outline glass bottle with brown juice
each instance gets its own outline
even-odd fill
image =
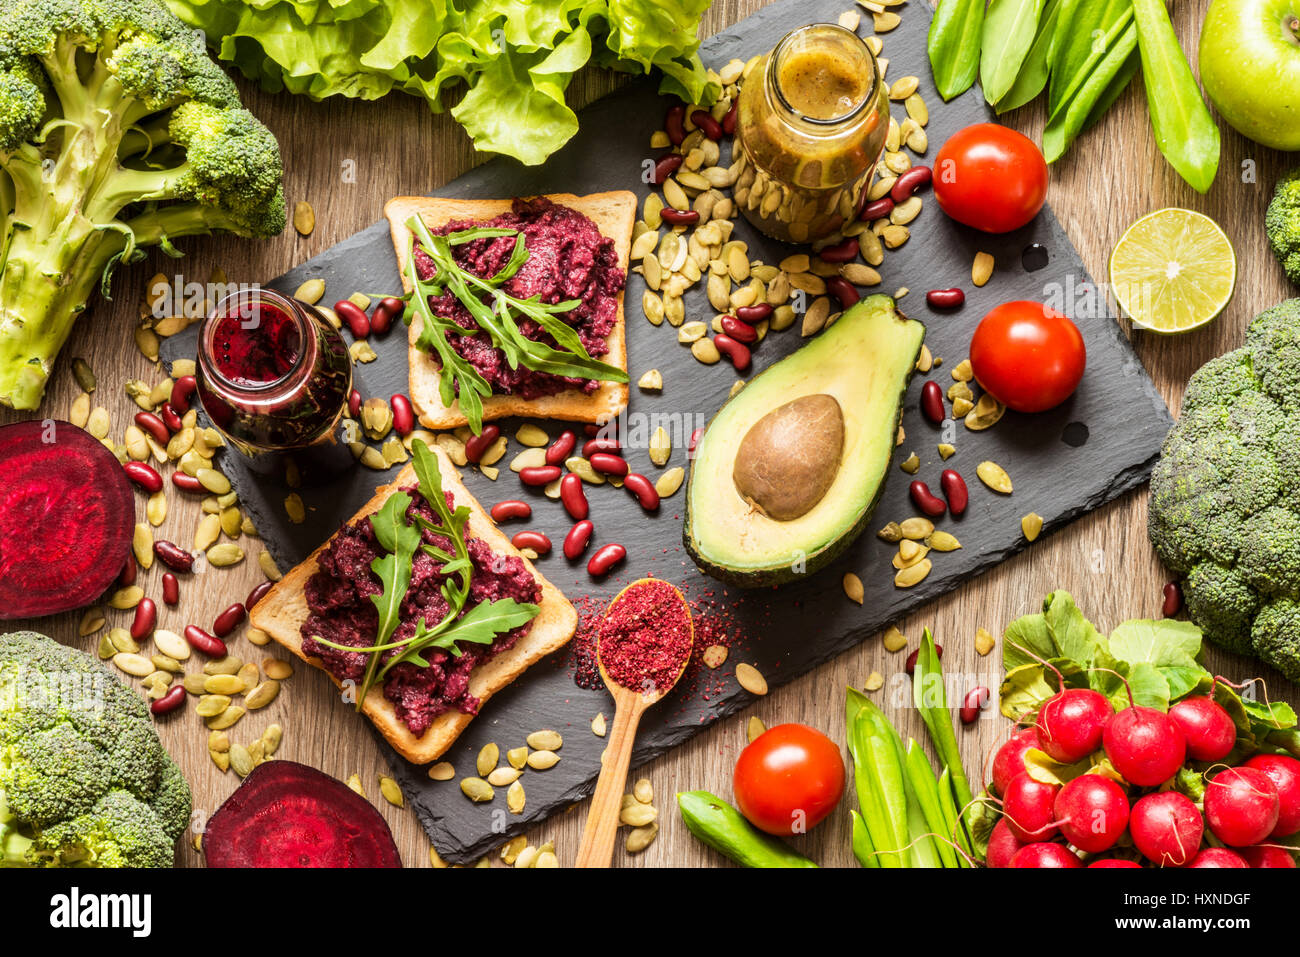
[[[749,72],[740,92],[736,140],[741,168],[733,197],[748,220],[767,235],[786,242],[807,243],[838,235],[860,212],[889,129],[888,96],[875,58],[860,36],[835,24],[818,23],[790,32]]]

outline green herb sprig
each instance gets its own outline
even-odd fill
[[[627,383],[628,375],[624,370],[592,358],[574,329],[557,316],[580,305],[580,300],[568,300],[554,304],[543,303],[537,295],[523,300],[504,291],[500,286],[516,274],[529,257],[523,233],[512,229],[480,227],[434,236],[419,216],[413,216],[405,223],[411,235],[406,264],[407,279],[412,293],[406,319],[418,314],[423,326],[416,347],[439,358],[442,364],[440,399],[449,408],[457,399],[473,433],[482,431],[482,399],[491,394],[491,388],[482,375],[451,346],[450,335],[470,335],[474,333],[448,318],[435,315],[428,300],[450,291],[503,354],[512,370],[522,365],[531,370],[559,376]],[[514,236],[515,242],[510,259],[494,276],[486,279],[466,270],[454,259],[453,248],[476,240]],[[520,317],[533,320],[556,341],[558,349],[525,337],[517,325]],[[414,254],[418,246],[432,259],[438,271],[427,280],[419,277]]]

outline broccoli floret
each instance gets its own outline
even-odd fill
[[[1274,196],[1267,210],[1265,225],[1270,246],[1292,282],[1300,284],[1300,168],[1283,177],[1277,184]]]
[[[144,702],[91,657],[33,632],[0,635],[0,865],[165,866],[172,864],[175,841],[186,828],[191,810],[191,792],[180,771],[160,744]]]
[[[1300,301],[1292,299],[1259,315],[1250,326],[1245,347],[1210,361],[1189,380],[1181,419],[1170,432],[1152,476],[1148,534],[1162,562],[1185,576],[1184,589],[1188,612],[1211,641],[1238,652],[1252,654],[1293,678],[1300,677],[1300,511],[1289,492],[1300,471]]]
[[[207,55],[200,40],[158,0],[7,0],[0,8],[0,241],[0,403],[27,410],[39,404],[53,361],[97,284],[105,288],[116,264],[142,257],[141,246],[160,245],[173,253],[173,239],[223,230],[254,238],[279,234],[285,223],[281,159],[275,137],[240,105],[237,87]]]

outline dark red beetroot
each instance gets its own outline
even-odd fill
[[[1036,729],[1031,727],[1017,732],[998,750],[994,759],[992,770],[992,784],[998,794],[1005,795],[1007,787],[1016,776],[1025,772],[1024,756],[1030,750],[1038,747]]]
[[[1113,709],[1104,696],[1097,692],[1087,689],[1076,688],[1062,691],[1048,699],[1039,710],[1036,725],[1039,747],[1056,761],[1071,764],[1090,754],[1100,746],[1105,724],[1113,714]]]
[[[993,828],[987,845],[986,862],[990,868],[1006,868],[1011,866],[1011,861],[1019,850],[1024,846],[1011,831],[1005,819],[1001,817]]]
[[[41,617],[85,606],[97,599],[116,580],[130,554],[135,508],[128,477],[111,451],[85,431],[65,421],[33,420],[0,427],[0,619]]]
[[[208,867],[378,868],[403,866],[388,826],[376,808],[339,781],[309,766],[277,759],[258,765],[209,820],[201,843]]]
[[[1198,761],[1220,761],[1231,752],[1236,740],[1236,727],[1228,712],[1209,697],[1199,696],[1184,699],[1170,708],[1169,715],[1184,732],[1188,756]]]
[[[1300,831],[1300,762],[1288,756],[1258,754],[1245,761],[1244,766],[1262,771],[1272,780],[1278,792],[1280,801],[1278,822],[1270,836],[1275,838],[1286,837]]]

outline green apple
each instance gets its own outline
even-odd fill
[[[1300,150],[1300,0],[1213,0],[1204,22],[1200,38],[1199,63],[1201,79],[1218,112],[1238,131],[1260,144],[1288,151]]]

